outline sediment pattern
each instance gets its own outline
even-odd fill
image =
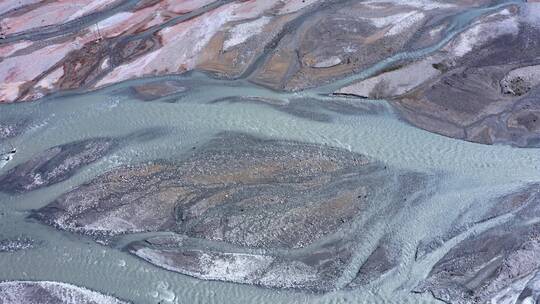
[[[257,0],[163,0],[49,1],[28,0],[0,2],[0,140],[0,281],[0,303],[126,303],[106,293],[139,303],[264,303],[354,303],[359,302],[534,303],[540,300],[540,182],[538,149],[540,145],[540,5],[539,1]],[[98,288],[102,294],[78,286]],[[110,287],[113,278],[123,281]]]
[[[195,69],[211,72],[227,78],[246,77],[257,83],[277,89],[298,90],[361,70],[391,55],[412,47],[418,47],[438,39],[437,34],[445,25],[439,21],[447,16],[471,7],[489,3],[485,1],[474,2],[459,0],[442,3],[419,1],[404,3],[397,1],[265,1],[132,1],[105,1],[98,4],[82,0],[75,4],[36,2],[7,6],[2,14],[3,20],[0,30],[3,36],[0,40],[0,61],[4,67],[0,71],[0,102],[33,100],[55,91],[80,88],[92,89],[128,79],[157,75],[181,73]],[[416,31],[431,34],[414,35]],[[37,63],[32,65],[24,64],[32,61]]]

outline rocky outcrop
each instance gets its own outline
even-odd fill
[[[508,72],[505,76],[500,82],[501,88],[503,93],[518,96],[524,95],[528,93],[531,89],[540,86],[540,65],[533,65],[515,69]]]
[[[127,303],[114,298],[80,287],[64,283],[44,281],[8,281],[0,283],[0,303],[19,304],[35,303],[46,304],[127,304]]]

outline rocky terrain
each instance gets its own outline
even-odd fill
[[[115,169],[69,192],[35,213],[33,217],[62,229],[89,235],[107,243],[111,236],[129,233],[166,231],[173,232],[172,236],[156,237],[129,245],[129,251],[156,265],[200,278],[255,284],[273,287],[293,287],[322,291],[334,289],[343,272],[351,262],[358,237],[356,233],[374,212],[396,212],[394,204],[402,201],[402,197],[421,191],[427,177],[411,172],[399,172],[360,155],[329,147],[291,142],[260,139],[241,134],[224,134],[197,149],[178,164],[159,162]]]
[[[37,303],[42,304],[125,304],[126,302],[83,288],[64,283],[44,281],[9,281],[0,283],[0,303],[19,304]]]
[[[540,114],[537,101],[540,69],[537,53],[540,30],[538,19],[540,8],[537,4],[530,4],[521,8],[511,7],[479,19],[441,50],[423,59],[361,81],[339,90],[338,93],[358,95],[363,97],[391,99],[403,118],[414,125],[429,131],[452,137],[485,144],[509,144],[521,147],[538,147],[540,137]]]
[[[539,1],[399,0],[153,0],[57,1],[26,0],[0,2],[0,190],[0,282],[0,303],[127,303],[105,294],[140,303],[317,303],[535,303],[540,301],[540,153],[540,5]],[[98,289],[102,294],[55,280],[73,272],[63,281]],[[112,279],[122,278],[116,286],[107,286]]]
[[[444,17],[472,7],[490,2],[457,0],[443,3],[424,1],[413,1],[406,3],[395,1],[329,1],[305,0],[283,1],[279,0],[221,1],[106,1],[96,2],[81,0],[75,3],[27,1],[5,6],[1,14],[0,61],[3,67],[0,71],[0,102],[10,102],[32,100],[55,91],[80,88],[92,89],[129,79],[155,75],[176,74],[195,69],[211,72],[226,78],[248,78],[254,82],[277,89],[295,90],[314,86],[322,82],[359,71],[399,51],[416,48],[435,42],[446,25]],[[31,66],[26,62],[37,62]]]
[[[402,258],[400,241],[388,233],[381,236],[355,275],[346,280],[346,272],[353,267],[358,244],[383,213],[388,219],[398,215],[403,207],[418,205],[430,197],[430,180],[426,175],[392,169],[364,156],[331,147],[294,142],[263,139],[243,134],[223,133],[215,139],[194,149],[179,162],[162,161],[118,168],[72,190],[30,216],[60,229],[90,236],[100,243],[114,246],[118,237],[140,233],[157,233],[127,244],[125,250],[157,266],[201,279],[218,280],[280,288],[291,288],[322,292],[343,288],[352,289],[361,287],[396,269]],[[538,262],[538,208],[540,201],[538,184],[533,184],[510,194],[494,199],[490,209],[471,211],[451,224],[445,234],[423,240],[418,246],[415,259],[420,263],[435,251],[454,243],[449,251],[433,265],[428,277],[417,286],[414,292],[429,292],[439,299],[449,303],[464,303],[533,297],[538,288],[531,285],[540,266]],[[462,234],[480,223],[504,218],[498,224],[480,233],[460,240]]]
[[[447,303],[526,303],[538,301],[538,287],[534,285],[535,278],[540,270],[539,256],[540,252],[539,236],[540,228],[536,220],[540,212],[539,205],[540,201],[539,184],[534,184],[515,193],[499,198],[493,208],[484,214],[472,219],[464,219],[454,225],[454,230],[442,238],[428,242],[418,248],[420,253],[417,258],[421,259],[435,249],[456,238],[471,225],[506,215],[511,215],[508,220],[502,222],[476,235],[471,236],[459,242],[449,250],[447,254],[434,265],[426,279],[417,287],[416,292],[430,292],[437,298]]]
[[[78,171],[77,170],[101,158],[114,147],[113,141],[109,139],[101,138],[71,143],[51,148],[34,157],[26,162],[17,166],[0,176],[0,191],[14,193],[19,193],[29,191],[57,183],[67,179]]]
[[[289,1],[181,1],[145,1],[140,3],[111,0],[94,4],[90,1],[80,1],[75,4],[24,2],[3,8],[1,26],[4,39],[0,39],[0,80],[0,102],[33,100],[56,91],[83,88],[89,90],[130,79],[156,75],[177,74],[195,69],[209,72],[223,78],[244,78],[261,85],[281,90],[301,90],[365,70],[380,61],[399,53],[434,45],[450,25],[445,18],[474,6],[486,5],[488,1],[453,1],[444,3],[419,1],[405,3],[388,1]],[[523,147],[537,146],[539,137],[538,112],[535,104],[538,68],[536,53],[540,24],[537,19],[538,5],[531,3],[522,7],[514,6],[483,17],[475,22],[439,51],[418,61],[397,63],[390,70],[339,89],[335,93],[395,100],[393,104],[407,121],[418,127],[444,135],[485,144],[505,143]],[[145,101],[183,91],[182,86],[171,81],[157,86],[147,85],[133,90]],[[23,63],[29,61],[40,62],[29,67]]]
[[[9,194],[23,193],[56,184],[66,180],[77,173],[83,168],[91,164],[96,162],[115,151],[118,147],[129,143],[138,142],[144,142],[148,140],[162,136],[165,132],[160,129],[150,129],[142,131],[138,131],[123,137],[115,138],[100,137],[62,144],[45,150],[33,156],[24,162],[15,166],[0,176],[0,192],[11,193]],[[15,157],[17,150],[11,144],[4,154],[0,154],[4,158],[0,160],[0,168],[8,164]],[[22,133],[24,129],[16,126],[12,129],[16,133]]]
[[[488,1],[453,1],[444,3],[420,1],[404,3],[393,1],[245,1],[241,2],[227,1],[145,1],[140,3],[111,0],[94,4],[90,1],[80,1],[75,4],[26,2],[4,7],[2,26],[4,39],[0,40],[0,77],[3,83],[0,89],[0,102],[32,100],[59,90],[83,88],[89,90],[130,79],[156,75],[177,74],[195,69],[209,72],[224,78],[245,78],[255,83],[281,90],[301,90],[364,70],[384,59],[399,53],[434,45],[451,25],[444,18],[475,6],[486,5]],[[337,93],[373,98],[394,98],[397,109],[407,121],[421,128],[444,135],[485,144],[506,143],[522,147],[535,146],[538,141],[537,109],[532,99],[536,98],[537,61],[535,57],[539,32],[537,16],[538,4],[531,3],[522,7],[515,6],[480,18],[439,51],[418,61],[398,63],[388,71],[339,89]],[[134,90],[144,101],[183,91],[182,85],[168,82],[163,87],[147,85]],[[26,61],[37,61],[38,65],[26,66]]]

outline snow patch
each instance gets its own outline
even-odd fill
[[[232,47],[243,43],[251,37],[262,32],[262,30],[266,24],[268,24],[271,18],[266,16],[265,16],[250,22],[242,23],[235,26],[229,31],[229,38],[224,43],[224,50],[228,50]]]
[[[225,253],[194,251],[189,255],[195,254],[193,264],[187,265],[176,262],[174,256],[182,253],[170,252],[166,251],[162,252],[149,248],[144,247],[136,250],[135,254],[141,258],[166,269],[206,280],[218,280],[249,284],[258,279],[260,273],[266,270],[274,261],[273,257],[261,255],[242,253]]]
[[[159,49],[142,56],[131,62],[121,66],[117,67],[100,81],[95,85],[98,87],[132,78],[141,77],[147,75],[155,75],[171,73],[181,73],[190,70],[194,68],[204,48],[210,40],[226,23],[256,18],[262,15],[267,9],[272,7],[276,3],[266,1],[253,1],[242,3],[233,3],[222,6],[210,12],[198,17],[161,30],[157,33],[162,37],[163,46]]]
[[[401,19],[395,24],[392,27],[385,35],[386,36],[391,36],[399,34],[405,31],[417,23],[423,20],[425,16],[422,12],[413,12],[413,14]]]
[[[341,63],[342,62],[340,58],[337,56],[332,56],[330,57],[325,59],[315,64],[313,67],[318,68],[325,68],[335,66]]]
[[[128,231],[131,232],[143,232],[135,224],[127,220],[122,218],[122,214],[114,214],[107,217],[100,218],[92,223],[88,224],[83,228],[80,227],[81,231],[97,232],[110,232],[118,234]]]
[[[406,12],[387,16],[383,17],[363,18],[368,21],[372,24],[378,28],[382,28],[390,26],[392,27],[386,32],[385,36],[391,36],[399,34],[406,30],[413,25],[418,22],[424,19],[425,17],[424,13],[417,11],[409,11],[411,12]]]
[[[31,281],[14,281],[10,282],[4,282],[0,283],[0,303],[21,304],[36,303],[43,299],[36,299],[36,292],[43,289],[53,297],[60,299],[62,304],[98,303],[103,304],[126,304],[124,302],[109,296],[104,295],[84,288],[69,284],[49,281],[39,281],[35,282]]]
[[[110,27],[112,27],[127,20],[134,15],[133,13],[129,12],[121,12],[101,21],[97,23],[100,31],[104,30]]]
[[[502,35],[509,34],[514,35],[519,32],[519,26],[516,17],[511,17],[503,20],[484,23],[478,23],[466,31],[462,33],[456,41],[449,46],[454,56],[461,57],[472,51],[476,47],[480,46],[493,39]]]
[[[226,254],[219,256],[203,253],[200,258],[200,266],[203,273],[202,277],[206,279],[226,279],[235,282],[249,282],[253,275],[258,271],[269,266],[273,259],[268,257],[249,254]]]
[[[424,10],[431,10],[435,9],[452,8],[456,6],[453,4],[441,2],[430,0],[370,0],[363,3],[370,4],[377,4],[390,3],[400,5],[409,6],[417,8]]]
[[[71,21],[96,11],[100,10],[104,8],[110,4],[114,3],[115,0],[103,0],[99,1],[89,1],[87,5],[83,4],[78,5],[78,8],[76,12],[69,17],[66,21]]]
[[[307,284],[319,280],[318,272],[316,268],[297,261],[294,261],[289,263],[285,263],[274,267],[268,271],[260,281],[264,285],[272,286],[282,288],[291,288],[299,285],[300,284]]]
[[[540,28],[540,3],[527,3],[527,4],[524,9],[523,15],[523,19],[529,24]]]
[[[60,66],[60,67],[56,69],[38,82],[35,87],[40,87],[46,89],[53,89],[55,83],[59,81],[59,80],[64,74],[64,70],[63,66]]]

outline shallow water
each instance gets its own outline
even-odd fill
[[[311,110],[329,115],[332,121],[321,121],[295,116],[263,102],[212,102],[225,97],[233,101],[238,97],[263,98],[285,104],[297,98],[328,100],[335,98],[319,95],[331,92],[331,88],[368,75],[402,58],[418,58],[444,45],[444,41],[431,48],[398,55],[363,73],[321,88],[295,93],[280,93],[250,84],[244,80],[228,81],[215,80],[199,73],[167,78],[183,81],[189,90],[175,97],[173,102],[142,102],[125,93],[127,87],[156,79],[131,81],[87,94],[58,94],[33,103],[1,106],[0,121],[29,120],[30,126],[25,133],[9,141],[18,149],[15,159],[0,169],[0,174],[49,147],[78,140],[95,137],[124,138],[121,147],[103,159],[85,168],[67,181],[22,195],[10,196],[0,193],[0,239],[24,235],[43,242],[41,246],[31,250],[0,254],[0,280],[51,280],[72,283],[138,303],[346,303],[429,303],[436,302],[428,295],[411,294],[410,290],[429,272],[430,268],[452,244],[472,233],[484,230],[497,223],[509,219],[504,216],[487,221],[472,228],[419,262],[413,259],[419,241],[427,236],[445,232],[454,220],[466,213],[473,214],[490,206],[490,199],[532,182],[540,182],[540,149],[522,149],[505,146],[490,146],[471,143],[436,135],[410,126],[398,119],[385,101],[347,100],[354,103],[379,104],[383,110],[375,114],[347,115],[316,106]],[[382,278],[363,288],[332,292],[324,295],[290,291],[280,291],[230,283],[203,281],[161,269],[117,249],[99,245],[89,239],[63,232],[25,219],[29,210],[44,206],[62,193],[118,165],[161,159],[175,159],[193,147],[200,145],[222,131],[243,132],[259,136],[325,144],[364,154],[395,168],[427,173],[438,180],[432,186],[434,195],[421,205],[404,205],[395,218],[386,218],[375,209],[369,217],[378,218],[359,243],[355,260],[343,278],[344,284],[354,276],[383,233],[392,233],[402,244],[403,257],[397,272]],[[475,17],[501,7],[478,9],[456,17],[452,30],[447,33],[446,42]]]

